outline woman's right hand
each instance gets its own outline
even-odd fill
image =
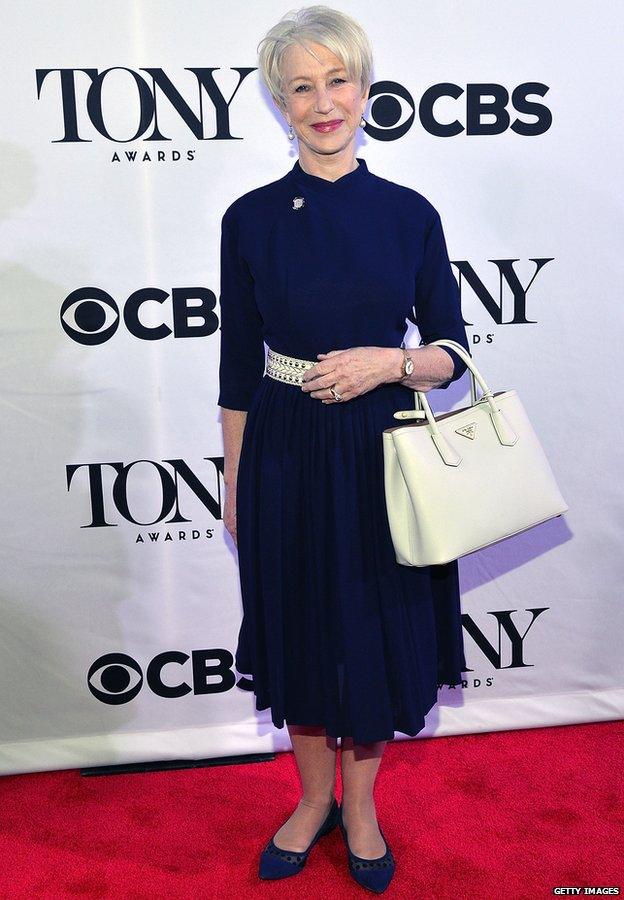
[[[224,524],[237,548],[236,497],[238,470],[247,415],[245,410],[234,410],[221,406],[223,432],[224,452],[224,469],[223,473],[225,494],[223,516]]]
[[[223,521],[226,529],[230,534],[237,548],[237,533],[236,510],[236,485],[225,487],[225,495],[223,517]]]

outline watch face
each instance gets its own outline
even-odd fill
[[[407,375],[412,374],[414,366],[413,361],[410,356],[408,357],[405,363],[405,371]]]

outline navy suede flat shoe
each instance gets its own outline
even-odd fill
[[[395,861],[390,847],[380,826],[380,832],[386,844],[386,851],[383,856],[371,859],[361,858],[353,854],[350,849],[347,835],[342,816],[342,803],[339,807],[339,824],[347,850],[350,874],[358,884],[376,893],[382,893],[388,886],[395,872]]]
[[[306,850],[300,851],[285,850],[276,846],[272,837],[261,854],[259,866],[259,877],[263,879],[278,879],[298,874],[304,867],[311,849],[320,838],[334,829],[338,823],[339,810],[335,796],[326,818],[322,824]]]

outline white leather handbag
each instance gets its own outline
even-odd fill
[[[438,339],[431,344],[451,347],[468,365],[471,384],[471,406],[434,416],[424,393],[415,390],[415,409],[394,412],[394,418],[422,420],[388,428],[383,431],[384,485],[388,521],[398,563],[411,566],[423,566],[446,563],[502,540],[562,514],[569,508],[561,494],[546,456],[515,390],[492,392],[464,347],[451,339]],[[475,378],[483,392],[477,401]]]

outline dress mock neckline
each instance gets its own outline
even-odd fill
[[[364,158],[356,158],[358,164],[357,168],[341,176],[336,181],[331,181],[320,176],[313,175],[304,171],[297,159],[290,172],[291,175],[300,185],[312,187],[327,191],[335,191],[342,188],[360,183],[368,173],[368,169]]]

